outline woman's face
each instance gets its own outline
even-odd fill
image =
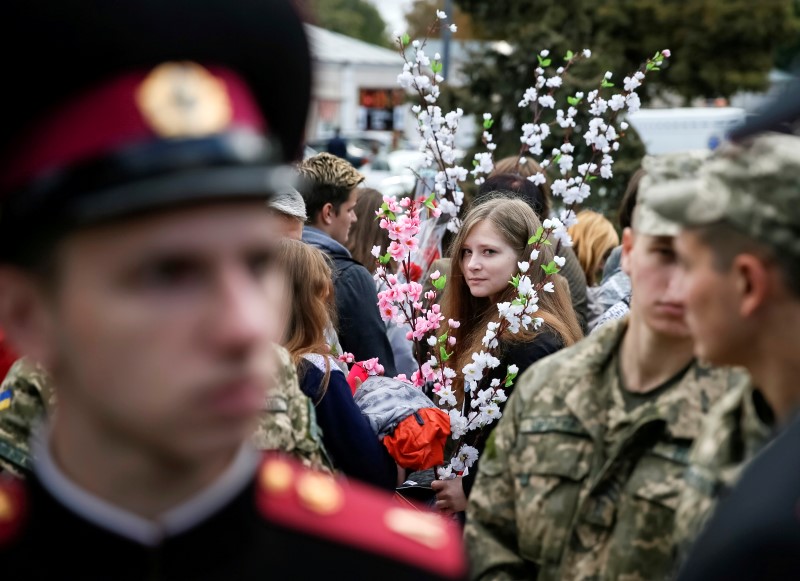
[[[501,294],[508,286],[512,277],[517,272],[518,253],[513,247],[509,245],[493,225],[488,220],[483,220],[475,225],[467,236],[463,244],[460,258],[463,275],[473,297],[493,299]]]

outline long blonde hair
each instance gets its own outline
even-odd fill
[[[585,274],[588,286],[595,286],[598,282],[598,272],[611,250],[620,244],[619,236],[612,223],[601,214],[590,210],[582,210],[577,215],[578,223],[569,228],[569,233],[573,241],[573,247],[578,259]]]
[[[451,246],[451,265],[443,300],[443,313],[446,319],[460,320],[460,327],[451,331],[457,339],[452,367],[459,372],[471,359],[471,355],[481,350],[481,343],[488,323],[498,318],[496,303],[511,301],[516,297],[516,290],[509,284],[495,303],[488,298],[479,298],[472,295],[465,281],[461,260],[464,242],[474,227],[484,220],[489,221],[494,228],[517,253],[518,261],[529,261],[533,246],[527,243],[542,224],[528,204],[519,199],[498,195],[470,209]],[[539,310],[535,316],[541,317],[545,323],[561,340],[564,347],[573,344],[583,336],[573,308],[568,283],[559,274],[553,277],[555,289],[553,293],[539,292]],[[534,283],[542,282],[544,275],[540,265],[549,263],[554,257],[550,246],[543,246],[537,261],[531,263],[528,273]],[[516,334],[506,332],[499,339],[506,343],[530,341],[538,334],[535,330],[521,331]],[[459,374],[453,382],[459,399],[463,399],[463,380]]]
[[[300,362],[303,355],[310,354],[328,355],[331,351],[325,336],[326,329],[335,325],[334,289],[332,279],[332,270],[327,256],[319,250],[299,241],[286,238],[280,241],[278,249],[278,264],[285,272],[291,300],[290,317],[283,346],[288,350],[296,367]],[[323,392],[327,385],[330,372],[325,357],[327,370],[322,385]]]

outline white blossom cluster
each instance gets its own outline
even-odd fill
[[[461,370],[464,387],[464,401],[461,409],[452,383],[458,374],[446,364],[451,355],[446,352],[456,341],[448,332],[427,338],[430,356],[414,379],[416,384],[432,383],[439,405],[449,410],[452,437],[458,442],[467,432],[484,428],[501,417],[501,404],[507,400],[504,388],[512,385],[518,371],[514,365],[508,367],[505,379],[493,379],[486,389],[478,389],[487,372],[500,366],[500,360],[493,354],[499,346],[498,337],[506,331],[516,333],[523,329],[539,329],[544,320],[536,315],[541,292],[555,292],[554,282],[548,278],[565,265],[565,258],[556,255],[550,264],[541,266],[546,273],[541,283],[528,271],[539,258],[541,245],[571,246],[572,242],[566,230],[578,221],[572,207],[585,201],[591,193],[591,180],[613,178],[614,153],[620,148],[619,139],[629,125],[616,120],[621,113],[638,111],[641,103],[636,91],[642,84],[646,72],[639,71],[623,79],[623,92],[610,95],[605,90],[613,87],[611,72],[605,74],[599,89],[567,96],[565,105],[560,106],[555,94],[563,87],[565,73],[575,61],[591,58],[591,50],[585,49],[577,54],[567,52],[564,66],[551,67],[552,58],[547,50],[539,52],[533,85],[525,90],[518,106],[532,110],[533,119],[522,126],[520,164],[526,163],[529,155],[536,158],[543,171],[533,173],[528,179],[538,186],[547,183],[546,170],[558,175],[551,183],[551,193],[562,198],[566,207],[557,218],[547,218],[530,242],[533,246],[529,261],[518,262],[519,274],[511,280],[517,292],[514,300],[497,304],[499,319],[488,324],[482,342],[482,347]],[[464,198],[459,185],[470,176],[479,186],[494,169],[493,153],[496,148],[491,130],[494,121],[489,113],[484,113],[482,139],[487,151],[475,154],[471,172],[456,164],[455,138],[464,112],[460,109],[444,114],[437,104],[442,81],[440,55],[429,58],[420,42],[398,34],[396,38],[405,62],[397,83],[421,96],[423,104],[413,106],[427,167],[435,167],[434,188],[437,210],[449,217],[448,228],[455,232],[460,226],[458,215]],[[455,477],[475,464],[479,453],[474,447],[461,443],[447,465],[437,470],[439,478]],[[420,338],[437,329],[442,316],[431,310],[433,318],[418,318],[411,336]],[[565,139],[556,147],[545,147],[555,124],[565,130]],[[591,152],[588,160],[579,160],[572,139],[582,138]],[[582,135],[573,133],[578,128],[575,120],[582,107],[591,117]],[[662,51],[647,61],[645,71],[657,70],[670,51]],[[446,13],[437,10],[437,23],[447,20]],[[448,320],[450,329],[460,326],[458,321]],[[409,46],[414,54],[411,60],[405,56]],[[542,119],[545,113],[553,119]]]

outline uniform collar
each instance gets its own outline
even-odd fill
[[[43,487],[64,506],[91,523],[137,543],[148,546],[157,546],[167,538],[185,532],[214,514],[239,494],[253,478],[258,462],[258,453],[248,445],[244,444],[225,472],[213,483],[193,497],[166,512],[155,520],[149,520],[112,504],[80,487],[66,476],[55,461],[50,451],[48,429],[42,428],[35,435],[33,441],[34,470]]]

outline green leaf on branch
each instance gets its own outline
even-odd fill
[[[435,199],[435,193],[431,193],[425,200],[424,202],[423,202],[426,207],[430,209],[434,209],[434,205],[433,203]]]
[[[391,254],[387,252],[386,254],[382,255],[379,259],[380,264],[387,264],[391,259]]]
[[[406,33],[404,34],[403,34],[400,40],[401,40],[401,45],[404,46],[409,44],[410,40],[410,36]]]
[[[546,265],[541,265],[542,270],[544,271],[547,276],[556,275],[560,270],[554,261],[552,261]]]
[[[518,374],[518,373],[511,373],[507,375],[503,386],[507,388],[512,386],[514,381]]]
[[[438,73],[442,71],[443,66],[441,62],[439,61],[434,61],[431,65],[431,69],[433,73]]]
[[[448,336],[447,333],[445,333],[438,337],[438,343],[441,344],[445,343],[447,339]]]
[[[543,245],[548,246],[552,246],[552,244],[551,240],[547,239],[546,238],[543,242]]]
[[[613,83],[606,79],[604,79],[601,85],[601,87],[606,88],[614,87],[614,83]]]
[[[551,62],[552,62],[551,59],[542,57],[541,55],[537,55],[537,58],[540,66],[543,68],[550,66]]]
[[[574,56],[574,55],[573,51],[569,50],[568,50],[564,58],[565,61],[567,61],[571,60]]]
[[[581,102],[582,98],[574,97],[575,96],[571,96],[567,98],[568,104],[572,106],[576,106]]]
[[[537,230],[535,234],[528,240],[528,244],[535,244],[539,242],[541,238],[544,231],[544,228],[540,226]]]
[[[484,130],[485,129],[491,129],[494,123],[494,120],[492,119],[485,119],[483,123]]]
[[[510,284],[513,288],[517,288],[519,285],[520,276],[515,276],[510,280]]]
[[[452,353],[447,353],[447,352],[443,346],[440,346],[440,359],[443,361],[448,361],[452,355]]]
[[[435,280],[432,281],[434,287],[438,290],[443,290],[446,284],[446,275],[441,275],[440,277]]]

